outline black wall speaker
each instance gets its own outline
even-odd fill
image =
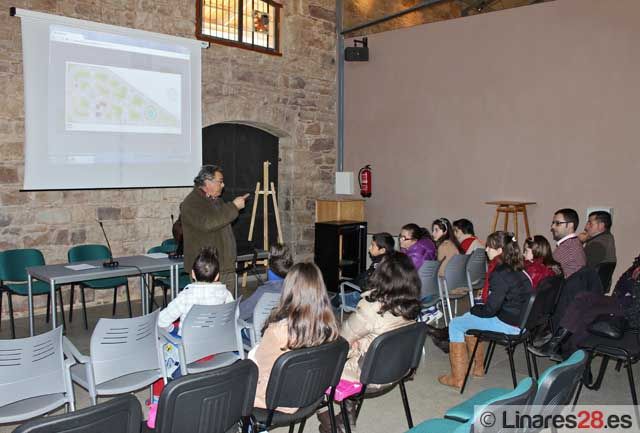
[[[369,51],[368,47],[364,46],[365,47],[345,47],[345,61],[369,61]]]

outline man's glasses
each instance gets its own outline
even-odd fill
[[[414,239],[409,237],[403,236],[399,236],[399,240],[402,241],[412,240]]]
[[[551,225],[554,226],[558,226],[562,224],[567,224],[570,222],[566,221],[559,221],[553,220],[555,221],[552,221]]]

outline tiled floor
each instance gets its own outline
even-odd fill
[[[438,349],[428,340],[426,346],[426,356],[413,381],[408,383],[407,387],[413,418],[416,424],[425,419],[442,416],[445,410],[455,405],[475,393],[488,387],[511,387],[511,382],[507,357],[503,350],[497,349],[488,375],[482,379],[472,379],[463,397],[453,389],[442,386],[437,382],[438,375],[448,372],[449,368],[448,357]],[[408,430],[399,392],[394,390],[386,395],[365,402],[358,422],[357,431],[371,433],[399,433]],[[626,371],[617,372],[610,366],[601,390],[597,392],[584,389],[580,402],[584,404],[631,404]],[[73,323],[68,328],[66,334],[82,352],[88,353],[90,332],[84,330],[81,312],[78,308]],[[91,330],[99,317],[111,317],[110,304],[90,309],[88,313]],[[75,396],[78,409],[90,405],[87,392],[76,386]],[[518,377],[523,378],[526,374],[526,366],[522,349],[518,348],[516,359]],[[28,336],[28,327],[26,319],[21,319],[16,322],[18,337]],[[305,432],[317,432],[317,422],[314,416],[308,421]],[[36,328],[40,333],[48,328],[43,316],[36,319]],[[0,338],[10,338],[8,323],[3,322]],[[136,393],[142,404],[149,395],[149,390],[143,390]],[[0,433],[11,432],[15,426],[0,426]],[[117,309],[120,316],[125,316],[126,305],[120,304]],[[550,364],[543,360],[540,364],[541,371]],[[134,314],[139,314],[139,305],[134,305]],[[286,432],[284,428],[271,430],[277,432]]]

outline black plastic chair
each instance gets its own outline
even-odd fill
[[[302,433],[307,418],[316,412],[320,406],[327,404],[332,424],[332,432],[336,433],[335,418],[333,408],[333,403],[335,388],[339,382],[349,349],[348,343],[342,338],[338,338],[336,341],[319,346],[289,351],[279,357],[272,368],[266,392],[266,403],[267,409],[257,408],[252,409],[257,431],[265,431],[273,427],[284,426],[288,425],[291,433],[296,423],[300,422],[298,433]],[[294,413],[290,414],[277,411],[276,407],[289,407],[300,408]],[[332,390],[327,397],[325,392],[330,386]]]
[[[155,433],[194,433],[206,431],[208,433],[223,433],[231,429],[234,425],[243,419],[243,432],[246,427],[253,407],[258,376],[258,368],[251,360],[241,360],[229,366],[201,373],[184,376],[171,382],[166,386],[161,394],[157,414]]]
[[[496,345],[504,346],[507,352],[509,360],[512,379],[514,388],[517,386],[517,380],[513,355],[515,350],[520,343],[524,345],[525,356],[529,376],[532,376],[532,367],[528,347],[531,335],[529,331],[545,321],[548,313],[547,309],[550,303],[549,299],[555,299],[556,295],[556,291],[549,288],[542,289],[531,295],[521,314],[520,327],[520,332],[514,335],[479,329],[470,329],[465,334],[477,337],[476,343],[470,358],[463,384],[460,391],[461,395],[464,392],[477,350],[479,344],[484,341],[488,341],[487,355],[485,359],[484,368],[485,373],[487,372],[495,350]]]
[[[346,400],[357,401],[356,415],[357,419],[365,398],[375,397],[387,393],[397,384],[399,386],[406,417],[409,428],[413,428],[413,424],[405,384],[408,377],[412,376],[419,365],[427,333],[427,327],[425,323],[415,323],[385,333],[375,338],[369,347],[363,361],[359,382],[363,384],[361,392],[346,399],[341,402],[341,408],[344,426],[347,433],[351,433],[346,404]],[[387,385],[380,388],[367,391],[368,385]]]
[[[593,336],[589,337],[579,345],[589,352],[589,356],[587,365],[591,366],[591,361],[597,356],[603,357],[597,378],[591,383],[580,383],[574,402],[575,405],[578,401],[583,385],[592,390],[599,390],[603,380],[610,360],[616,360],[616,372],[624,365],[627,370],[629,385],[633,404],[637,407],[638,401],[632,369],[632,365],[640,360],[640,331],[636,330],[629,330],[624,333],[622,338],[618,340],[603,337]]]
[[[131,394],[115,398],[103,403],[65,414],[34,419],[16,428],[13,433],[140,433],[142,414],[140,404],[137,398]]]
[[[611,262],[607,263],[601,263],[597,268],[598,275],[602,284],[603,289],[604,293],[608,293],[611,286],[613,273],[616,267],[617,262]]]

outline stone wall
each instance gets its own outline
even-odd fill
[[[308,258],[312,255],[314,200],[332,193],[336,158],[336,103],[335,2],[328,0],[295,0],[284,4],[281,37],[282,57],[213,44],[202,52],[202,97],[203,127],[221,122],[241,122],[262,128],[280,137],[279,197],[285,241],[292,245],[296,258]],[[170,236],[170,214],[178,215],[178,205],[189,190],[184,188],[77,191],[21,192],[23,176],[24,115],[20,19],[7,15],[10,6],[184,37],[194,37],[195,2],[183,0],[135,1],[116,0],[104,1],[71,0],[63,1],[2,1],[0,19],[0,176],[0,250],[29,247],[41,249],[48,263],[66,262],[66,252],[72,245],[104,242],[95,218],[104,220],[115,255],[139,254]],[[109,293],[99,293],[95,301],[93,291],[88,291],[89,301],[99,303],[110,302]],[[13,306],[22,315],[26,310],[26,299],[16,297]],[[36,308],[44,306],[44,299],[36,299]],[[64,299],[68,303],[68,294],[65,288]],[[137,297],[139,292],[134,289],[131,294]]]

